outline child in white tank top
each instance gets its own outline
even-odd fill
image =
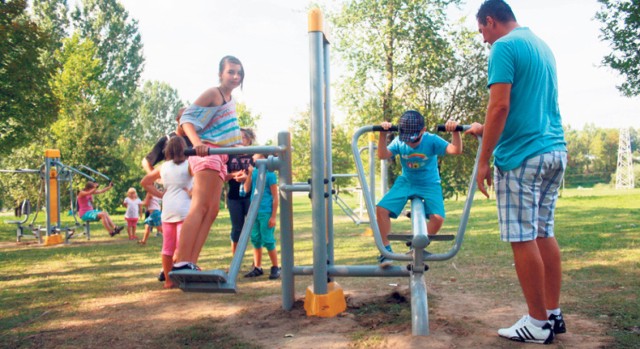
[[[191,201],[192,175],[191,170],[184,154],[186,143],[181,137],[173,137],[167,144],[165,151],[166,160],[161,167],[155,169],[144,177],[141,182],[142,186],[152,195],[163,199],[162,220],[163,236],[162,259],[163,270],[165,278],[164,288],[171,288],[176,287],[167,276],[173,265],[173,256],[175,252],[182,224],[189,211]],[[153,183],[159,178],[163,180],[164,191],[160,191],[154,187]]]

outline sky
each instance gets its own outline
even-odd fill
[[[178,91],[182,100],[192,102],[206,89],[218,84],[218,62],[225,55],[234,55],[241,60],[245,69],[245,80],[242,90],[236,89],[233,97],[246,104],[252,113],[261,115],[257,130],[259,142],[277,138],[277,132],[288,129],[289,120],[308,108],[310,99],[309,86],[309,47],[307,27],[308,0],[238,0],[232,1],[210,0],[120,0],[132,18],[137,19],[144,46],[145,66],[141,79],[167,82]],[[600,23],[593,18],[600,7],[596,0],[511,0],[510,4],[520,25],[529,27],[550,46],[556,57],[559,86],[559,102],[564,124],[580,130],[587,124],[605,128],[640,127],[640,97],[624,98],[615,87],[623,81],[617,73],[601,65],[602,58],[610,52],[608,44],[599,40]],[[475,14],[483,0],[470,0],[449,11],[451,22],[467,15],[466,26],[472,30],[477,31]],[[332,56],[331,82],[335,83],[344,72],[338,71],[337,55]],[[340,0],[316,0],[329,9],[339,9]],[[338,118],[345,113],[335,104],[336,96],[332,90],[332,111]]]

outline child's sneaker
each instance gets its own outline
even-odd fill
[[[382,268],[386,268],[392,265],[393,264],[393,260],[387,258],[382,255],[381,254],[378,258],[379,267]]]
[[[551,314],[548,319],[552,326],[554,334],[565,333],[566,331],[565,321],[564,321],[562,313],[558,315]]]
[[[259,267],[254,267],[250,272],[244,275],[245,278],[256,277],[260,276],[264,274],[263,269]]]
[[[281,268],[276,266],[272,266],[270,272],[270,274],[268,278],[272,280],[280,278]]]
[[[511,340],[522,342],[544,344],[548,344],[552,343],[554,336],[553,330],[550,323],[546,323],[543,327],[537,327],[530,322],[528,314],[526,315],[509,328],[498,329],[499,336],[507,338]]]
[[[165,275],[163,270],[161,270],[157,277],[158,281],[163,282],[166,280]]]

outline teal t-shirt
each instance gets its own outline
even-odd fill
[[[270,187],[273,185],[277,185],[277,177],[275,173],[269,170],[266,175],[266,180],[265,189],[259,206],[258,213],[267,213],[271,214],[273,206],[273,198]],[[253,198],[258,178],[258,173],[257,169],[252,172],[252,180],[251,197],[251,201]]]
[[[549,47],[526,27],[518,27],[492,44],[488,66],[488,87],[496,83],[506,83],[511,85],[510,108],[504,129],[494,150],[494,165],[505,172],[517,168],[528,158],[552,151],[567,151],[558,103],[558,87],[555,58]]]
[[[424,132],[420,143],[415,149],[396,138],[389,144],[388,149],[394,156],[399,155],[402,167],[402,175],[406,177],[412,185],[425,186],[435,184],[439,184],[441,181],[437,166],[437,156],[446,154],[446,149],[449,144],[447,141],[436,135]]]

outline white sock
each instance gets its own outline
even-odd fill
[[[173,265],[173,266],[177,268],[184,266],[188,264],[188,262],[178,262]]]
[[[538,320],[530,316],[529,317],[529,322],[535,326],[542,328],[544,325],[548,323],[548,321],[546,320]]]
[[[547,310],[546,309],[547,317],[548,317],[552,314],[557,316],[561,314],[561,309],[559,308],[555,308],[557,309]]]

